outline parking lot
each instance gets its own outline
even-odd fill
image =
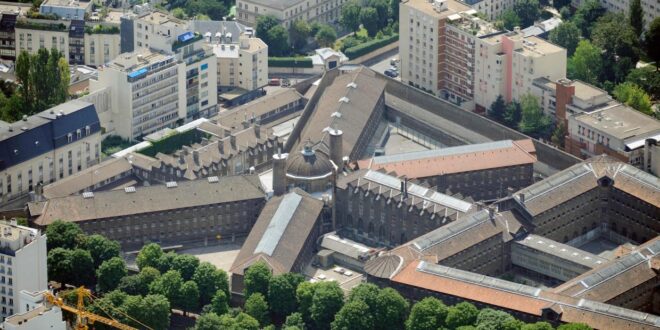
[[[399,54],[397,53],[393,55],[388,57],[387,57],[380,61],[375,64],[371,65],[370,68],[377,72],[381,73],[381,74],[392,67],[391,62],[392,58],[397,60],[396,68],[400,68]],[[393,79],[400,81],[400,71],[398,76]]]

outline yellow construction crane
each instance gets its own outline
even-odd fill
[[[75,330],[87,330],[89,329],[88,325],[98,322],[123,330],[138,330],[138,329],[121,323],[113,319],[104,317],[85,310],[85,306],[84,302],[85,298],[91,298],[93,297],[90,291],[82,286],[73,290],[75,290],[77,294],[77,306],[75,307],[67,305],[62,298],[56,296],[47,291],[44,295],[47,301],[51,304],[76,315],[76,321]]]

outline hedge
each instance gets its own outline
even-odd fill
[[[369,53],[380,48],[392,43],[398,41],[400,35],[396,34],[391,35],[382,39],[375,39],[361,44],[353,47],[347,48],[344,53],[351,60]]]
[[[179,133],[175,133],[155,142],[152,142],[152,145],[141,150],[137,153],[152,157],[159,153],[167,154],[171,154],[185,146],[189,146],[200,142],[202,138],[205,134],[196,129],[192,129],[185,132]]]
[[[268,67],[286,67],[307,68],[312,68],[313,64],[312,59],[307,57],[268,57]]]

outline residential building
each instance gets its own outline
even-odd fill
[[[44,0],[39,7],[39,13],[43,15],[53,15],[60,19],[71,20],[84,20],[87,14],[91,13],[93,8],[93,1],[58,0]]]
[[[648,27],[649,25],[655,18],[660,17],[660,6],[657,1],[649,0],[641,0],[641,3],[643,15],[643,20],[645,24],[645,27]],[[629,11],[631,0],[600,0],[600,3],[603,8],[609,12],[617,13],[621,13],[627,15]],[[581,5],[584,0],[571,0],[571,7],[577,8]]]
[[[89,29],[85,31],[83,43],[84,47],[83,54],[85,65],[88,65],[97,67],[109,63],[114,59],[121,54],[120,45],[120,35],[117,29],[111,29],[99,30]]]
[[[69,26],[68,22],[45,20],[31,20],[21,19],[16,22],[15,28],[16,38],[16,53],[18,54],[22,51],[26,51],[31,54],[36,54],[39,49],[44,48],[49,50],[56,49],[64,54],[64,58],[69,59]]]
[[[13,330],[40,330],[44,329],[61,330],[67,330],[67,325],[60,307],[49,305],[45,300],[45,295],[47,291],[40,291],[34,292],[22,290],[19,295],[19,300],[21,301],[21,305],[17,313],[6,318],[2,324],[2,329]]]
[[[618,102],[614,102],[608,106],[586,113],[573,115],[568,118],[567,135],[565,146],[566,151],[579,157],[586,158],[596,155],[607,154],[619,160],[633,165],[646,171],[650,170],[650,163],[644,166],[645,150],[645,144],[647,139],[654,141],[660,141],[660,122],[629,107]]]
[[[274,197],[267,202],[232,265],[230,269],[231,275],[231,294],[236,299],[243,298],[244,283],[243,278],[246,270],[256,262],[265,262],[271,270],[273,275],[279,275],[291,272],[302,273],[314,255],[317,240],[323,232],[322,225],[324,221],[329,222],[331,213],[323,202],[300,190],[296,189],[285,195]]]
[[[163,51],[172,51],[173,44],[177,37],[189,31],[189,23],[183,20],[178,19],[165,12],[157,11],[149,11],[139,15],[129,15],[133,22],[133,31],[121,31],[122,35],[133,32],[133,46],[130,51],[138,50],[140,48],[151,48]]]
[[[85,24],[84,20],[72,20],[69,29],[69,55],[68,60],[70,65],[80,65],[84,64],[85,57],[84,54],[85,46],[84,48]]]
[[[562,19],[558,17],[553,17],[543,21],[537,22],[535,24],[524,29],[522,31],[525,37],[535,36],[541,38],[545,39],[547,40],[551,31],[553,30],[563,23]]]
[[[421,89],[467,109],[473,108],[473,100],[475,96],[474,77],[476,39],[480,37],[490,35],[496,31],[492,25],[476,16],[476,11],[465,5],[453,0],[411,0],[401,4],[399,32],[400,36],[401,80],[405,83]]]
[[[90,81],[90,91],[92,92],[106,88],[110,88],[111,107],[110,121],[103,124],[107,131],[111,131],[125,139],[137,140],[144,136],[167,127],[175,127],[178,120],[186,118],[185,82],[185,65],[177,61],[173,55],[166,55],[142,48],[132,53],[125,53],[116,58],[107,65],[99,69],[99,79]]]
[[[15,219],[9,222],[5,221],[0,222],[0,229],[2,233],[0,240],[2,247],[0,251],[0,289],[1,315],[3,320],[9,316],[21,312],[25,312],[24,307],[25,303],[21,297],[21,291],[37,292],[46,290],[48,278],[46,256],[46,236],[41,234],[37,229],[17,225]]]
[[[0,122],[0,192],[2,203],[7,201],[24,196],[35,190],[39,183],[51,183],[57,180],[65,178],[99,162],[100,158],[101,129],[99,119],[92,104],[77,100],[73,100],[13,123]]]
[[[534,79],[541,77],[554,81],[564,78],[566,74],[566,50],[535,36],[526,37],[517,27],[514,32],[504,32],[478,39],[475,66],[475,88],[477,92],[475,98],[475,108],[477,112],[484,112],[501,95],[507,103],[519,99],[522,95],[533,93]]]
[[[515,2],[511,0],[463,0],[462,2],[481,13],[485,15],[489,21],[495,21],[500,17],[502,13],[509,9],[512,9]]]
[[[117,190],[97,192],[89,192],[78,195],[54,198],[43,202],[33,202],[28,204],[28,213],[31,221],[40,228],[44,228],[59,218],[76,223],[88,234],[100,234],[112,240],[118,241],[125,250],[137,249],[149,242],[157,242],[164,246],[196,242],[216,242],[221,239],[230,240],[247,236],[265,204],[265,195],[257,175],[244,175],[246,176],[212,177],[200,180],[180,182],[169,182],[165,185],[158,185],[139,187],[132,186]]]
[[[349,0],[318,0],[314,1],[298,0],[238,0],[236,4],[237,14],[237,18],[240,23],[250,26],[255,26],[257,18],[264,15],[272,15],[279,19],[286,28],[289,28],[291,24],[297,20],[302,20],[327,24],[337,24],[341,14],[341,8]]]
[[[16,58],[16,38],[15,27],[18,14],[14,13],[2,12],[0,19],[0,59],[15,60]]]
[[[534,79],[533,84],[532,93],[539,98],[543,111],[557,122],[562,121],[566,124],[569,117],[573,115],[577,115],[591,112],[615,103],[610,95],[605,91],[592,85],[576,80],[571,80],[564,78],[554,81],[544,77]]]
[[[240,35],[233,35],[229,32],[224,34],[220,33],[212,37],[209,31],[205,33],[205,40],[212,49],[217,61],[217,89],[221,100],[231,106],[245,103],[263,95],[262,88],[268,84],[268,47],[261,39],[244,34]]]
[[[383,156],[377,156],[359,161],[358,165],[360,169],[382,170],[412,179],[416,179],[429,185],[439,191],[468,196],[476,200],[491,200],[505,197],[510,189],[516,191],[528,186],[533,183],[533,167],[536,162],[535,148],[531,140],[523,140],[517,141],[505,140],[500,141],[423,151],[403,153]]]

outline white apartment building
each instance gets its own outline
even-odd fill
[[[136,50],[140,48],[151,48],[163,51],[172,51],[172,45],[178,36],[190,31],[189,22],[178,19],[167,13],[155,11],[145,13],[134,18],[133,29],[133,49]]]
[[[36,229],[17,225],[15,219],[10,222],[4,221],[0,222],[0,312],[3,320],[7,317],[26,310],[30,302],[21,300],[21,291],[38,292],[46,290],[48,278],[47,269],[47,260],[46,237]]]
[[[646,28],[655,18],[660,17],[660,3],[656,0],[640,0],[643,11],[643,17]],[[630,7],[630,0],[600,0],[601,6],[609,12],[618,13],[622,13],[627,15]],[[582,4],[583,0],[572,0],[571,4],[574,8],[578,8]]]
[[[485,14],[489,21],[494,21],[500,17],[503,12],[509,9],[512,9],[515,1],[511,0],[465,0],[463,2],[479,12]]]
[[[497,32],[491,24],[475,16],[477,11],[465,5],[453,0],[411,0],[401,4],[399,28],[399,46],[401,62],[401,77],[403,82],[424,90],[467,109],[473,109],[474,87],[474,50],[477,38]]]
[[[16,41],[16,52],[17,56],[24,50],[31,54],[36,54],[39,49],[44,48],[49,50],[54,49],[64,53],[65,58],[69,59],[69,25],[63,22],[42,20],[45,22],[23,21],[17,22],[15,27]]]
[[[237,38],[230,36],[212,38],[209,36],[209,42],[213,48],[213,52],[217,60],[217,84],[220,92],[228,91],[237,88],[241,88],[247,91],[251,91],[266,86],[268,82],[268,47],[261,39],[242,35]]]
[[[77,100],[73,100],[13,123],[0,122],[0,204],[8,202],[25,196],[36,189],[39,183],[46,184],[67,177],[99,162],[101,150],[101,127],[95,108],[93,104]]]
[[[236,0],[237,18],[240,23],[250,26],[255,26],[257,18],[264,15],[272,15],[279,19],[287,29],[291,24],[297,20],[304,20],[310,22],[316,22],[330,24],[337,24],[340,17],[342,5],[350,0]]]
[[[118,33],[114,34],[98,33],[85,33],[84,38],[84,65],[99,66],[108,63],[121,54],[120,47],[120,36]]]
[[[611,96],[604,90],[578,80],[560,79],[555,81],[542,77],[534,80],[533,83],[532,93],[540,99],[543,111],[548,115],[558,120],[567,120],[569,116],[593,111],[611,104],[614,102]]]
[[[6,318],[2,324],[2,330],[40,330],[44,329],[55,330],[66,330],[67,326],[66,322],[63,318],[61,307],[52,306],[47,303],[44,295],[46,291],[33,292],[22,290],[19,294],[20,307],[17,313]]]
[[[165,55],[142,48],[134,52],[122,54],[104,67],[99,69],[98,80],[90,80],[90,92],[94,92],[105,88],[109,90],[111,110],[110,122],[102,123],[108,132],[114,130],[115,134],[127,139],[134,140],[167,127],[175,127],[177,120],[185,118],[185,99],[183,95],[185,88],[185,65],[177,61],[174,55]]]
[[[503,96],[506,102],[517,100],[523,95],[534,92],[533,87],[535,79],[542,77],[554,81],[564,78],[566,74],[566,50],[535,36],[526,37],[517,29],[513,32],[504,32],[483,37],[478,39],[475,52],[475,107],[477,112],[482,112],[489,108],[499,95]]]

